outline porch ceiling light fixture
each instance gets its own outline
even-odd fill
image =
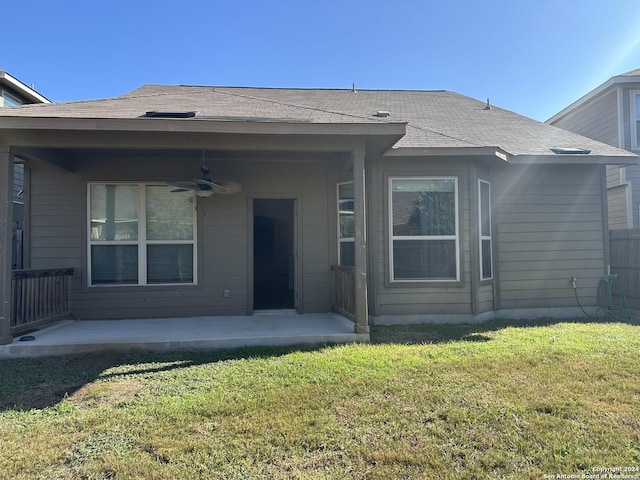
[[[207,198],[213,195],[214,191],[211,189],[207,190],[196,190],[195,192],[196,196],[203,198]]]

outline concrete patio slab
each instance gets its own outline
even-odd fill
[[[14,358],[104,352],[144,350],[151,351],[209,350],[247,346],[278,346],[289,345],[364,342],[369,341],[369,334],[354,334],[354,323],[337,314],[300,314],[275,312],[267,315],[240,316],[84,321],[80,320],[66,320],[34,332],[15,337],[11,344],[0,346],[0,358]],[[20,340],[30,336],[34,339],[29,341]]]

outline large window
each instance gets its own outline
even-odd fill
[[[339,265],[348,266],[355,266],[355,223],[354,210],[353,187],[353,182],[338,183],[338,249]]]
[[[192,192],[170,192],[171,188],[163,185],[118,183],[104,184],[92,183],[89,187],[89,268],[91,285],[139,285],[162,284],[195,284],[195,219],[194,198]]]
[[[390,247],[391,281],[459,281],[458,190],[457,177],[410,177],[410,178],[389,178],[390,236]]]
[[[492,247],[491,224],[491,210],[490,187],[490,183],[483,180],[479,180],[478,198],[479,212],[479,224],[480,246],[480,269],[481,279],[490,279],[493,277],[492,266]]]

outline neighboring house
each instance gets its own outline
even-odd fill
[[[0,70],[0,107],[14,107],[26,104],[43,103],[50,103],[49,100],[37,92],[6,72]],[[13,203],[13,221],[14,235],[21,235],[22,226],[24,222],[24,214],[23,210],[24,200],[24,165],[17,162],[14,166]],[[14,257],[11,262],[13,268],[22,268],[22,259],[18,252],[14,251]]]
[[[564,316],[579,313],[569,277],[577,277],[582,304],[596,306],[598,281],[608,268],[605,165],[635,165],[636,155],[449,91],[377,91],[203,87],[147,85],[115,99],[26,106],[0,112],[0,179],[17,154],[30,163],[29,268],[74,267],[69,296],[74,316],[85,319],[251,314],[262,309],[285,309],[300,313],[330,311],[341,265],[354,265],[356,331],[366,332],[370,323],[481,320],[498,316]],[[211,170],[209,178],[235,181],[228,196],[211,190],[183,191],[167,184],[199,177],[203,163]]]
[[[624,74],[613,77],[576,101],[549,119],[547,123],[635,153],[640,153],[640,68]],[[640,228],[640,164],[633,165],[612,165],[607,167],[607,178],[609,217],[609,229]]]

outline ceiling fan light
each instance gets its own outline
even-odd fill
[[[198,190],[194,193],[196,193],[196,196],[203,198],[207,198],[213,195],[213,190]]]

